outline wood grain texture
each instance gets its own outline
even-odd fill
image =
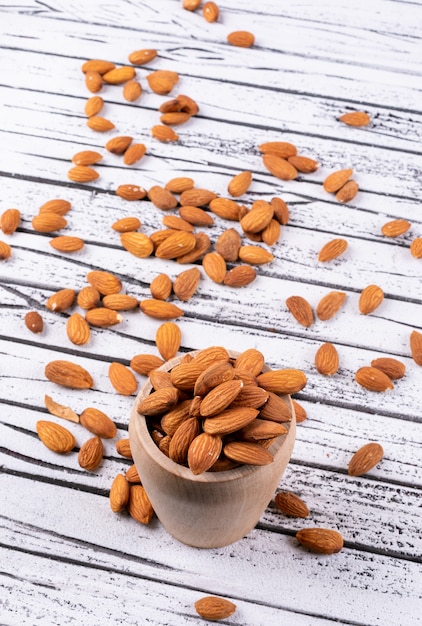
[[[44,626],[60,624],[198,624],[193,602],[207,594],[221,595],[236,603],[237,611],[226,623],[259,626],[270,624],[325,626],[334,623],[364,626],[412,626],[420,621],[422,576],[420,524],[422,469],[420,395],[422,371],[411,358],[409,337],[412,330],[422,331],[422,264],[409,253],[412,240],[422,236],[421,181],[420,3],[391,0],[286,3],[264,0],[257,6],[221,0],[219,22],[208,23],[200,12],[183,11],[180,0],[102,2],[25,0],[0,7],[1,82],[0,212],[18,207],[22,218],[15,234],[0,236],[13,249],[11,258],[0,262],[0,477],[1,623]],[[90,343],[75,347],[66,336],[66,321],[77,306],[57,315],[44,306],[52,293],[67,286],[79,292],[92,269],[108,270],[122,279],[123,291],[141,300],[150,297],[149,284],[160,271],[174,279],[186,266],[153,257],[139,259],[125,251],[111,225],[121,217],[138,216],[145,235],[161,228],[164,214],[147,199],[128,203],[114,193],[119,184],[162,185],[175,176],[191,176],[199,186],[226,198],[228,181],[242,169],[253,172],[253,184],[239,202],[249,207],[256,199],[284,198],[291,217],[273,248],[274,262],[257,267],[257,280],[244,290],[214,284],[202,269],[197,293],[188,303],[169,298],[183,309],[181,353],[215,344],[239,351],[252,346],[262,351],[270,368],[295,367],[304,370],[309,382],[296,397],[309,416],[299,427],[291,461],[277,490],[292,490],[305,500],[312,512],[306,521],[283,516],[271,500],[255,529],[239,542],[222,549],[198,550],[175,542],[155,518],[148,528],[110,509],[107,496],[115,475],[126,471],[132,462],[116,453],[115,440],[104,440],[104,462],[92,473],[77,464],[77,450],[91,435],[78,424],[64,423],[76,437],[77,448],[63,457],[53,453],[40,443],[34,426],[39,419],[63,420],[47,414],[45,393],[78,413],[91,405],[107,413],[117,424],[117,439],[127,438],[130,413],[135,397],[116,394],[107,374],[112,360],[128,365],[136,353],[158,354],[154,341],[159,322],[136,310],[123,312],[123,323],[108,329],[92,328]],[[98,57],[126,66],[129,52],[142,48],[157,48],[158,58],[136,70],[144,92],[136,103],[127,103],[119,86],[106,85],[99,94],[106,100],[102,114],[117,126],[105,135],[88,129],[83,107],[89,95],[80,67],[85,60]],[[315,173],[282,182],[264,168],[258,147],[264,141],[288,141],[321,165]],[[72,202],[63,234],[82,237],[85,248],[71,255],[58,252],[48,244],[53,235],[33,231],[32,220],[42,203],[60,197]],[[199,114],[177,129],[180,139],[173,144],[161,143],[151,137],[151,127],[159,122],[158,106],[179,92],[198,100]],[[346,292],[346,303],[333,319],[302,328],[290,314],[284,301],[293,294],[307,298],[313,309],[331,289]],[[407,374],[387,393],[374,393],[360,387],[353,378],[356,370],[383,355],[403,361]],[[94,389],[77,392],[46,381],[44,366],[53,359],[69,359],[86,367],[94,377]],[[302,527],[334,527],[344,535],[345,549],[332,557],[314,555],[299,546],[293,535]],[[351,166],[360,190],[354,201],[342,206],[321,185],[330,171]],[[73,154],[88,148],[104,155],[96,167],[101,176],[94,183],[74,184],[67,177]],[[354,451],[369,441],[377,441],[385,448],[383,461],[363,477],[348,477],[347,465]],[[131,167],[104,149],[106,140],[125,133],[148,147],[145,157]],[[315,369],[314,356],[320,345],[328,340],[336,346],[341,363],[337,375],[323,378]],[[180,81],[168,98],[152,92],[145,77],[158,68],[179,72]],[[386,292],[383,304],[369,316],[359,314],[359,293],[369,284],[377,284]],[[328,240],[340,237],[349,241],[346,252],[331,263],[318,263],[318,252]],[[226,34],[238,29],[253,31],[256,45],[247,50],[228,45]],[[394,240],[383,236],[381,226],[397,217],[411,221],[411,230]],[[362,109],[372,116],[368,127],[355,128],[339,123],[340,114]],[[42,334],[33,336],[23,324],[26,311],[39,310],[46,324]],[[213,245],[225,228],[241,226],[216,217],[213,227],[196,229],[208,234]],[[136,375],[140,388],[146,378]]]

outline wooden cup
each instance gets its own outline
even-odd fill
[[[291,456],[295,440],[296,420],[290,396],[282,396],[292,413],[292,422],[282,424],[288,428],[288,433],[277,438],[269,449],[275,460],[266,466],[245,465],[226,471],[210,472],[194,475],[188,467],[177,464],[161,452],[151,437],[145,417],[137,412],[137,408],[142,400],[151,393],[152,386],[149,380],[139,392],[131,413],[129,428],[130,445],[136,467],[157,516],[164,527],[173,537],[183,543],[194,547],[211,548],[226,546],[239,540],[254,528],[274,494]],[[158,369],[168,372],[180,362],[181,357],[176,357]],[[238,353],[228,351],[231,357],[236,358]]]

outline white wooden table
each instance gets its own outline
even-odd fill
[[[12,246],[12,257],[0,263],[1,284],[0,553],[0,624],[9,625],[200,624],[193,602],[205,595],[219,595],[234,601],[238,610],[224,624],[326,626],[330,624],[413,626],[422,622],[421,518],[421,369],[410,357],[409,332],[422,330],[422,261],[409,254],[410,241],[421,236],[421,3],[387,0],[284,3],[274,0],[251,3],[221,0],[219,21],[209,24],[200,13],[183,10],[179,0],[106,3],[78,0],[26,1],[0,4],[1,91],[0,211],[18,207],[22,217],[16,234],[0,237]],[[256,528],[238,543],[221,549],[200,550],[175,542],[156,519],[147,527],[109,509],[108,495],[112,479],[131,464],[115,451],[115,440],[105,440],[105,459],[97,471],[87,472],[78,467],[76,451],[63,457],[47,450],[39,440],[34,427],[39,419],[63,420],[49,415],[44,406],[45,393],[79,413],[88,405],[101,409],[118,424],[118,438],[125,438],[133,399],[115,393],[107,376],[109,362],[117,360],[127,365],[136,353],[157,353],[154,336],[159,323],[138,311],[124,312],[124,323],[109,329],[93,329],[90,343],[77,347],[68,340],[64,325],[73,309],[59,315],[45,309],[49,295],[65,287],[81,290],[91,269],[107,270],[122,278],[125,293],[147,299],[151,280],[161,271],[173,278],[185,267],[153,257],[138,259],[124,250],[111,226],[119,217],[139,215],[145,234],[161,228],[163,213],[147,200],[131,204],[113,193],[119,184],[162,185],[175,176],[192,176],[196,184],[226,198],[229,179],[243,169],[253,172],[253,185],[241,200],[249,207],[255,199],[284,198],[292,216],[274,249],[275,261],[257,268],[257,280],[241,290],[215,284],[203,273],[197,294],[181,308],[182,351],[222,344],[235,351],[257,346],[273,368],[294,367],[305,371],[309,382],[297,398],[309,415],[299,426],[294,453],[279,489],[292,490],[304,499],[312,512],[306,521],[281,515],[272,501]],[[87,128],[84,105],[89,96],[80,67],[85,60],[99,58],[127,66],[127,54],[140,48],[157,48],[158,58],[136,71],[145,92],[137,103],[125,102],[121,87],[106,86],[100,94],[106,102],[103,113],[117,127],[104,135]],[[258,145],[266,141],[288,141],[322,164],[317,172],[286,182],[273,177],[263,166]],[[62,232],[84,238],[85,248],[74,254],[58,253],[48,244],[53,235],[35,232],[30,222],[44,201],[61,197],[73,203]],[[201,113],[177,129],[180,141],[168,145],[151,138],[150,128],[159,121],[159,104],[180,92],[197,100]],[[346,304],[333,319],[304,328],[289,314],[284,301],[293,294],[305,297],[313,307],[332,289],[347,292]],[[367,392],[354,381],[355,370],[382,355],[405,362],[407,374],[386,393]],[[94,389],[79,391],[58,387],[44,377],[45,364],[54,359],[69,359],[86,367],[95,379]],[[316,526],[338,529],[346,540],[344,550],[332,556],[316,555],[300,547],[294,535],[301,528]],[[328,172],[351,166],[361,191],[354,201],[342,206],[321,187]],[[98,181],[75,185],[66,178],[73,154],[89,148],[103,153]],[[353,452],[369,441],[378,441],[386,450],[382,463],[361,478],[348,477],[347,466]],[[147,156],[130,168],[104,149],[105,141],[116,135],[130,135],[147,145]],[[326,340],[336,344],[340,357],[340,371],[330,379],[319,375],[314,366],[315,351]],[[169,97],[153,94],[144,77],[158,68],[179,72],[181,80]],[[385,290],[384,303],[370,315],[359,314],[359,292],[371,283]],[[349,241],[347,252],[327,265],[316,261],[321,246],[337,236]],[[412,228],[397,240],[383,237],[380,226],[396,217],[410,220]],[[367,128],[344,126],[337,117],[351,110],[366,110],[373,120]],[[226,35],[235,30],[252,31],[257,39],[251,50],[227,45]],[[39,310],[46,327],[41,335],[32,335],[22,321],[28,310]],[[88,436],[79,424],[65,423],[81,445]],[[232,223],[217,218],[209,236],[213,240]]]

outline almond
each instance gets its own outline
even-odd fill
[[[382,446],[377,443],[372,442],[363,446],[355,452],[350,461],[348,467],[348,474],[351,476],[360,476],[368,472],[382,460],[384,453]]]
[[[45,446],[54,452],[62,454],[69,452],[76,446],[76,442],[74,436],[69,430],[62,426],[53,422],[45,420],[39,420],[36,424],[36,428],[38,436]]]
[[[233,268],[227,272],[223,282],[225,285],[237,288],[243,287],[251,283],[256,277],[256,273],[255,269],[250,266],[244,265],[240,265]]]
[[[253,442],[233,441],[224,445],[223,450],[224,454],[230,459],[237,462],[247,464],[260,466],[269,464],[273,462],[273,455],[261,445]]]
[[[135,185],[127,184],[119,185],[116,190],[116,194],[126,200],[130,201],[141,200],[147,195],[147,191],[143,188],[139,186]]]
[[[144,258],[148,257],[153,253],[154,249],[154,245],[150,238],[145,234],[138,232],[125,232],[120,235],[120,240],[123,247],[129,252],[135,256],[139,258]]]
[[[93,379],[87,370],[81,366],[72,362],[64,360],[56,360],[48,363],[45,368],[45,377],[52,382],[62,386],[74,389],[85,389],[92,388],[94,385]]]
[[[348,246],[348,242],[344,239],[338,238],[339,239],[334,239],[326,243],[321,249],[318,255],[318,261],[323,262],[327,262],[332,260],[336,258],[342,254],[346,250]]]
[[[279,240],[281,232],[281,227],[279,221],[273,218],[268,225],[262,230],[261,234],[263,242],[270,246],[274,245]]]
[[[351,111],[353,112],[348,112],[340,116],[339,119],[342,122],[350,126],[360,127],[361,126],[365,126],[369,124],[371,120],[370,116],[366,112],[360,111]]]
[[[248,48],[254,46],[255,38],[253,34],[247,31],[233,31],[227,35],[227,39],[228,43],[232,45],[237,47]]]
[[[418,237],[411,242],[410,249],[411,255],[415,258],[419,259],[422,258],[422,237]]]
[[[129,147],[133,140],[132,136],[118,136],[111,139],[105,144],[105,148],[110,152],[114,154],[123,154]]]
[[[371,391],[380,392],[395,388],[390,378],[382,371],[374,367],[365,366],[362,367],[356,372],[355,377],[356,382],[363,387]]]
[[[359,309],[362,314],[366,315],[372,313],[375,309],[379,307],[382,302],[384,298],[384,292],[379,286],[375,285],[369,285],[361,292],[359,300]]]
[[[9,259],[12,253],[12,249],[9,245],[2,241],[0,241],[0,260],[4,260]]]
[[[154,370],[149,373],[149,379],[152,386],[155,390],[161,389],[169,387],[174,387],[171,381],[170,373],[166,371]]]
[[[199,284],[201,276],[200,270],[196,267],[186,270],[182,272],[175,278],[173,285],[173,289],[174,293],[178,299],[182,301],[186,301],[190,300],[195,293]]]
[[[194,356],[193,361],[194,363],[199,364],[205,369],[210,365],[218,361],[224,361],[228,362],[230,360],[230,356],[226,349],[222,346],[212,346],[208,348],[203,349]]]
[[[76,423],[79,423],[79,416],[69,407],[60,404],[56,402],[49,396],[45,394],[44,401],[45,405],[47,409],[51,414]]]
[[[111,294],[104,297],[102,301],[102,304],[104,307],[112,309],[116,311],[130,310],[134,309],[138,307],[139,303],[138,299],[133,296],[126,294]]]
[[[209,206],[210,210],[216,215],[224,219],[235,221],[239,221],[239,214],[240,208],[238,204],[231,199],[221,198],[215,198],[210,201]]]
[[[309,509],[305,502],[298,496],[292,492],[280,492],[276,494],[274,500],[276,505],[278,509],[286,515],[291,517],[302,518],[307,518],[310,513]]]
[[[264,364],[264,357],[262,353],[258,350],[254,348],[249,348],[240,354],[237,358],[234,365],[235,370],[240,369],[249,371],[255,376],[259,375],[262,371]]]
[[[132,165],[139,161],[145,155],[146,151],[146,146],[143,144],[133,144],[125,151],[124,155],[123,160],[126,165]]]
[[[337,170],[333,172],[324,179],[323,185],[324,189],[329,193],[335,193],[349,180],[353,173],[353,169],[343,169],[341,170]]]
[[[176,229],[165,228],[151,233],[150,237],[153,243],[155,249],[164,241],[171,235],[178,231],[174,230]]]
[[[182,264],[193,263],[198,260],[202,258],[203,256],[211,246],[211,242],[209,237],[204,233],[194,233],[195,243],[195,247],[191,251],[184,254],[180,256],[176,259],[178,263]]]
[[[195,183],[193,179],[188,177],[177,177],[173,178],[166,183],[165,188],[174,193],[182,193],[182,192],[193,188]]]
[[[155,251],[155,256],[164,259],[173,259],[186,254],[193,250],[196,245],[196,240],[193,234],[185,231],[178,231],[172,234],[164,241],[159,245]]]
[[[130,80],[124,85],[123,92],[123,98],[129,102],[134,102],[140,98],[142,94],[142,87],[140,83],[136,80]]]
[[[68,213],[71,208],[71,204],[69,201],[62,199],[54,199],[44,203],[39,209],[39,214],[48,213],[55,213],[62,216]]]
[[[268,225],[273,217],[274,211],[273,206],[267,202],[262,200],[258,200],[253,203],[251,210],[240,220],[240,225],[245,232],[250,232],[255,233],[259,232]]]
[[[267,170],[276,177],[283,180],[292,180],[298,177],[298,172],[296,168],[290,163],[287,160],[273,154],[267,153],[266,155],[265,152],[262,158],[263,163]]]
[[[346,203],[350,201],[355,198],[359,190],[358,184],[353,180],[349,180],[337,191],[336,196],[336,200],[342,203]]]
[[[67,335],[71,342],[76,345],[83,345],[89,342],[90,338],[90,330],[89,325],[83,317],[78,313],[73,313],[69,318],[66,324],[66,329]]]
[[[216,3],[211,1],[209,1],[204,3],[202,10],[203,14],[203,17],[209,22],[216,22],[219,16],[219,9]]]
[[[81,70],[85,73],[91,71],[95,71],[102,75],[114,69],[115,68],[115,64],[111,62],[103,60],[92,59],[87,61],[83,64]]]
[[[269,395],[265,390],[255,385],[249,384],[244,384],[244,385],[235,399],[231,404],[229,408],[245,407],[256,408],[260,408],[267,402]]]
[[[131,517],[138,522],[145,524],[149,524],[154,514],[153,508],[146,492],[142,485],[132,485],[130,489],[130,494],[128,507],[128,511]]]
[[[184,400],[186,401],[179,402],[174,408],[167,412],[161,417],[160,426],[164,433],[172,437],[181,424],[185,421],[190,417],[193,417],[190,413],[190,408],[192,404],[193,400]]]
[[[191,117],[190,113],[185,112],[177,111],[175,112],[169,112],[165,113],[160,116],[160,121],[162,124],[171,126],[185,124]]]
[[[183,0],[182,5],[182,6],[185,10],[194,11],[200,6],[201,2],[201,0]]]
[[[259,386],[260,386],[266,390],[278,394],[293,394],[299,392],[306,385],[307,381],[306,375],[302,371],[295,369],[280,369],[278,370],[273,370],[260,374],[257,378]]]
[[[230,262],[234,262],[238,260],[239,256],[239,252],[241,245],[241,238],[238,232],[233,227],[224,231],[218,238],[215,245],[216,251],[218,253],[222,256],[224,260]]]
[[[143,313],[147,315],[156,319],[171,319],[176,318],[184,314],[183,310],[173,303],[165,302],[161,300],[149,299],[140,301],[140,307]]]
[[[195,602],[195,611],[204,619],[214,621],[225,619],[231,616],[236,610],[236,605],[228,600],[220,597],[212,596],[205,596]],[[191,2],[193,0],[184,0],[184,4],[187,1]]]
[[[316,313],[319,319],[325,321],[332,318],[344,304],[346,297],[346,293],[338,291],[331,291],[322,298],[318,304],[316,309]]]
[[[122,84],[134,78],[136,74],[136,70],[130,66],[125,66],[118,68],[114,68],[102,75],[105,83],[116,85]]]
[[[164,210],[168,210],[173,209],[177,206],[178,202],[174,195],[169,191],[163,187],[156,185],[148,189],[148,196],[152,203],[158,208]]]
[[[410,344],[411,354],[413,359],[417,365],[422,365],[422,333],[415,330],[413,330],[410,335]]]
[[[274,212],[274,217],[280,224],[285,225],[289,222],[290,216],[288,207],[284,200],[277,197],[273,197],[270,203],[272,205]]]
[[[32,226],[35,231],[40,232],[45,232],[47,233],[62,229],[67,226],[67,221],[61,214],[44,212],[35,216],[32,220]]]
[[[296,533],[296,538],[300,544],[307,548],[312,552],[323,554],[333,554],[341,551],[343,547],[343,539],[341,534],[337,531],[329,529],[315,527],[303,529]]]
[[[147,81],[151,90],[156,93],[162,95],[169,93],[177,83],[179,79],[178,73],[171,71],[162,70],[158,70],[146,76]]]
[[[182,422],[175,432],[170,441],[169,452],[169,457],[175,462],[183,465],[187,463],[188,451],[190,446],[193,441],[201,432],[198,419],[194,417],[190,417]]]
[[[172,291],[172,282],[167,274],[161,273],[152,280],[150,284],[150,290],[152,295],[154,299],[162,300],[166,300],[170,295]]]
[[[281,423],[290,422],[292,419],[292,415],[289,404],[283,400],[283,398],[271,391],[267,391],[268,398],[264,405],[260,409],[260,413],[259,415],[260,419],[270,420],[271,421]]]
[[[98,436],[89,439],[82,445],[78,454],[78,462],[80,466],[84,469],[91,471],[95,470],[99,466],[101,462],[103,457],[104,449],[102,441]]]
[[[180,208],[179,213],[180,216],[184,221],[193,226],[209,226],[213,224],[214,220],[212,216],[207,212],[201,208],[188,206],[184,206]]]
[[[177,388],[183,391],[193,391],[198,377],[204,370],[208,366],[205,364],[200,364],[193,362],[188,363],[181,363],[173,368],[170,373],[172,384]]]
[[[128,469],[125,474],[125,477],[129,484],[130,483],[141,483],[141,480],[139,474],[135,465],[133,463]]]
[[[159,106],[159,111],[163,113],[176,113],[176,112],[188,114],[190,116],[196,115],[199,111],[199,107],[196,101],[189,97],[185,95],[179,94],[177,97],[163,103]]]
[[[66,288],[58,291],[47,299],[46,303],[46,307],[51,311],[56,312],[62,312],[69,308],[73,303],[75,299],[76,294],[74,290]]]
[[[137,408],[138,413],[149,416],[157,415],[166,413],[176,405],[179,397],[179,391],[173,387],[166,387],[153,392],[140,402]]]
[[[214,282],[219,283],[223,282],[227,272],[226,263],[223,257],[217,252],[210,252],[205,255],[202,261],[202,265],[207,276]]]
[[[228,191],[230,195],[234,197],[238,197],[246,193],[250,186],[252,181],[252,173],[249,171],[243,171],[233,177],[230,181],[228,185]]]
[[[103,79],[101,75],[95,71],[91,70],[86,72],[85,77],[85,84],[89,91],[93,93],[97,93],[102,89],[103,83]]]
[[[216,415],[220,413],[230,405],[236,398],[243,386],[243,381],[239,380],[229,380],[219,384],[206,394],[202,400],[199,409],[201,417],[208,417]]]
[[[276,423],[272,421],[256,418],[251,422],[237,432],[237,436],[241,441],[262,442],[265,446],[275,438],[287,434],[288,431],[286,427],[279,423]]]
[[[298,424],[306,420],[307,419],[307,415],[306,411],[302,405],[298,403],[295,399],[292,399],[293,408],[295,413],[296,419],[296,423]]]
[[[136,372],[141,375],[148,376],[151,371],[159,367],[164,364],[164,360],[155,355],[149,354],[140,354],[133,357],[130,362],[130,367]]]
[[[228,381],[232,381],[234,377],[234,370],[232,366],[228,361],[223,360],[219,360],[212,363],[206,367],[198,376],[195,382],[193,390],[194,396],[200,396],[202,397],[209,393],[211,390]],[[198,409],[198,416],[200,415],[200,411]]]
[[[154,125],[151,129],[151,133],[153,137],[160,141],[165,143],[177,141],[179,138],[178,134],[170,127],[165,125]]]
[[[153,49],[140,49],[133,52],[129,54],[128,58],[130,62],[134,65],[142,65],[148,63],[154,59],[157,55],[157,50]]]
[[[130,396],[136,392],[138,385],[137,381],[133,373],[124,365],[118,362],[112,362],[109,367],[108,373],[110,381],[115,390],[121,395]]]
[[[256,418],[259,412],[258,410],[250,407],[239,407],[235,408],[229,408],[211,417],[205,418],[202,425],[203,431],[213,435],[224,435],[229,434],[241,429]],[[240,458],[235,458],[229,454],[228,455],[224,449],[224,452],[229,458],[243,462]],[[228,381],[231,382],[239,382],[237,381]],[[227,383],[222,383],[226,385]]]
[[[286,299],[286,305],[289,310],[293,316],[299,323],[305,327],[308,327],[312,325],[314,321],[314,314],[311,306],[307,300],[301,296],[292,296]]]
[[[116,441],[116,451],[122,456],[129,459],[132,459],[132,454],[130,446],[130,442],[129,438],[126,438]]]
[[[123,320],[123,316],[119,313],[113,310],[103,307],[98,308],[92,308],[86,311],[85,318],[89,325],[98,327],[103,328],[109,327],[121,323]]]
[[[319,373],[325,376],[330,376],[337,373],[339,365],[339,358],[337,350],[332,343],[326,342],[319,347],[315,355],[315,367]]]
[[[137,230],[141,227],[141,221],[136,217],[126,217],[118,220],[111,225],[112,229],[120,233],[133,232]]]
[[[297,150],[296,146],[288,142],[274,141],[276,142],[266,142],[260,145],[259,148],[260,152],[264,154],[271,154],[277,156],[281,158],[286,159],[297,154]]]
[[[97,116],[101,111],[104,105],[104,101],[102,97],[98,96],[93,96],[87,100],[85,104],[84,109],[85,114],[89,117]]]
[[[9,235],[13,234],[19,226],[21,216],[19,209],[8,209],[2,213],[0,219],[0,227],[4,234]]]
[[[125,509],[129,501],[130,493],[130,486],[123,474],[118,474],[114,479],[111,486],[110,490],[109,499],[110,507],[113,512],[119,512]]]
[[[244,262],[249,263],[253,265],[260,265],[272,262],[275,258],[273,254],[263,248],[257,246],[249,245],[242,246],[239,250],[239,259]]]
[[[99,116],[92,116],[88,118],[86,123],[88,127],[95,131],[100,132],[106,132],[115,128],[114,123],[107,119],[103,117]]]
[[[81,250],[84,246],[84,240],[78,237],[70,236],[62,235],[64,236],[58,236],[49,241],[49,243],[52,247],[58,251],[66,253],[70,253],[75,252]]]
[[[25,324],[28,329],[35,334],[38,334],[42,332],[44,327],[43,317],[36,311],[31,311],[26,314],[24,320],[25,320]]]
[[[77,297],[77,303],[81,308],[86,309],[94,308],[99,306],[101,297],[99,291],[93,286],[90,285],[83,288],[79,293]]]
[[[119,278],[107,271],[94,270],[88,273],[86,277],[89,283],[99,291],[103,295],[115,294],[120,292],[122,288],[121,282]]]
[[[297,170],[302,173],[312,173],[316,171],[319,167],[319,163],[313,159],[306,157],[298,155],[288,157],[287,161]]]
[[[396,380],[402,378],[405,374],[406,370],[406,366],[400,361],[396,359],[388,357],[380,357],[382,358],[373,359],[371,362],[371,366],[376,368],[380,370],[386,374],[391,380]]]
[[[411,227],[411,223],[406,220],[402,219],[396,219],[386,223],[382,226],[381,230],[384,235],[388,237],[396,237],[401,235],[408,231]]]
[[[203,432],[193,439],[188,449],[187,460],[189,467],[194,475],[198,475],[208,470],[217,460],[220,455],[222,448],[222,440],[220,436],[216,435],[213,435]]]
[[[84,183],[93,181],[99,178],[99,173],[92,168],[83,165],[79,165],[70,169],[67,174],[68,177],[71,181],[76,182]]]
[[[115,423],[103,412],[98,409],[91,407],[84,409],[80,415],[80,424],[90,432],[104,439],[110,439],[116,437],[117,429]]]
[[[180,203],[182,206],[185,205],[201,207],[210,204],[216,197],[217,199],[217,194],[206,189],[196,188],[192,188],[194,189],[189,189],[183,192],[180,197]]]
[[[159,326],[156,332],[155,340],[158,351],[165,361],[169,360],[176,356],[181,344],[181,329],[173,322],[165,322]]]

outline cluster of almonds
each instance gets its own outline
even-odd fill
[[[227,34],[227,39],[228,43],[234,46],[246,48],[253,46],[255,39],[254,35],[248,31],[235,31]],[[220,14],[220,10],[217,4],[212,1],[206,1],[202,7],[202,14],[205,20],[211,23],[218,21]],[[202,0],[182,0],[182,7],[186,10],[194,12],[201,7]]]

